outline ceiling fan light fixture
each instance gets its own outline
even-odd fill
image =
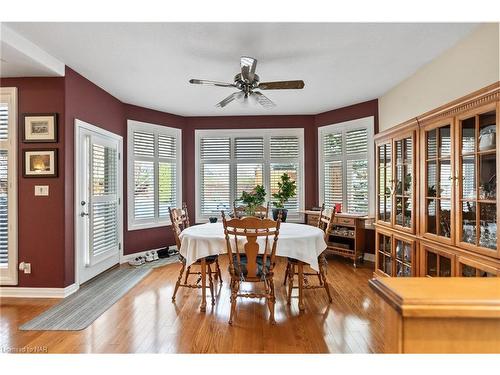
[[[236,99],[245,106],[249,106],[249,102],[258,103],[263,107],[267,109],[277,106],[270,99],[259,91],[254,91],[255,89],[264,90],[301,89],[305,86],[303,80],[267,82],[260,82],[259,76],[255,73],[257,60],[248,56],[242,56],[240,59],[240,72],[235,75],[234,79],[234,83],[229,83],[214,81],[195,79],[190,79],[189,83],[193,84],[217,86],[222,87],[233,87],[239,89],[241,92],[234,93],[224,99],[215,106],[222,108]]]

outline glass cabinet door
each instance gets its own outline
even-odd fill
[[[452,137],[453,133],[452,122],[424,131],[424,172],[425,180],[423,188],[424,203],[424,233],[429,234],[437,240],[449,243],[452,241],[453,225],[452,199],[454,195],[453,153],[453,144]]]
[[[458,276],[463,277],[498,277],[500,274],[500,270],[492,266],[487,265],[465,257],[458,257],[457,263],[458,267]]]
[[[415,270],[414,263],[415,265],[414,245],[413,241],[408,241],[404,239],[394,236],[395,258],[395,265],[396,267],[395,272],[397,277],[410,277],[415,275]]]
[[[377,185],[377,221],[382,223],[391,224],[392,216],[392,191],[393,187],[392,166],[392,146],[391,141],[387,143],[379,144],[377,147],[377,153],[378,169],[377,174],[378,178]]]
[[[422,248],[421,255],[422,260],[421,264],[422,266],[420,272],[421,276],[434,277],[450,277],[455,276],[455,257],[453,254],[443,251],[437,249],[431,248],[426,245],[422,245],[421,250]]]
[[[395,220],[395,225],[400,227],[404,230],[413,231],[413,181],[414,176],[413,157],[413,136],[394,140],[395,155],[394,196]]]
[[[392,241],[392,236],[379,232],[377,232],[377,269],[383,273],[389,276],[393,276],[393,272]]]
[[[458,123],[459,138],[458,157],[460,182],[459,187],[459,216],[458,241],[464,246],[491,255],[499,255],[497,248],[497,196],[496,192],[497,182],[497,148],[496,135],[498,127],[496,110],[492,108],[491,110],[480,113],[470,115],[460,119]]]

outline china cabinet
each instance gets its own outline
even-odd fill
[[[415,160],[416,140],[416,126],[410,128],[406,128],[386,136],[377,137],[377,148],[376,161],[377,169],[376,173],[377,183],[377,223],[389,227],[409,233],[415,233],[415,186],[416,164]]]
[[[500,257],[497,236],[497,219],[499,215],[499,207],[497,203],[497,184],[499,147],[496,137],[499,129],[498,112],[494,103],[463,114],[457,118],[458,132],[457,156],[458,170],[458,191],[457,207],[459,207],[457,221],[457,244],[463,248],[494,257]]]
[[[500,131],[500,83],[498,82],[433,110],[375,136],[376,150],[376,241],[375,274],[381,276],[478,277],[500,276],[500,244],[498,239],[497,222],[500,212],[497,191],[497,184],[500,165],[497,160],[500,156],[500,142],[497,135]],[[413,249],[411,262],[404,258],[405,241]]]

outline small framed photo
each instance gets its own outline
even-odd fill
[[[28,143],[52,143],[57,142],[57,112],[52,114],[24,114],[24,133],[23,142]]]
[[[57,149],[46,149],[44,150],[24,150],[24,170],[23,177],[57,177],[58,168],[57,159]]]

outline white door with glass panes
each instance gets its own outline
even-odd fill
[[[0,285],[17,285],[17,185],[16,183],[17,179],[17,131],[17,92],[16,88],[0,88],[0,181]]]
[[[75,196],[77,267],[77,281],[80,285],[111,267],[119,263],[122,243],[122,222],[123,214],[121,194],[122,190],[122,137],[79,120],[75,120],[76,134],[75,161],[76,173]]]

